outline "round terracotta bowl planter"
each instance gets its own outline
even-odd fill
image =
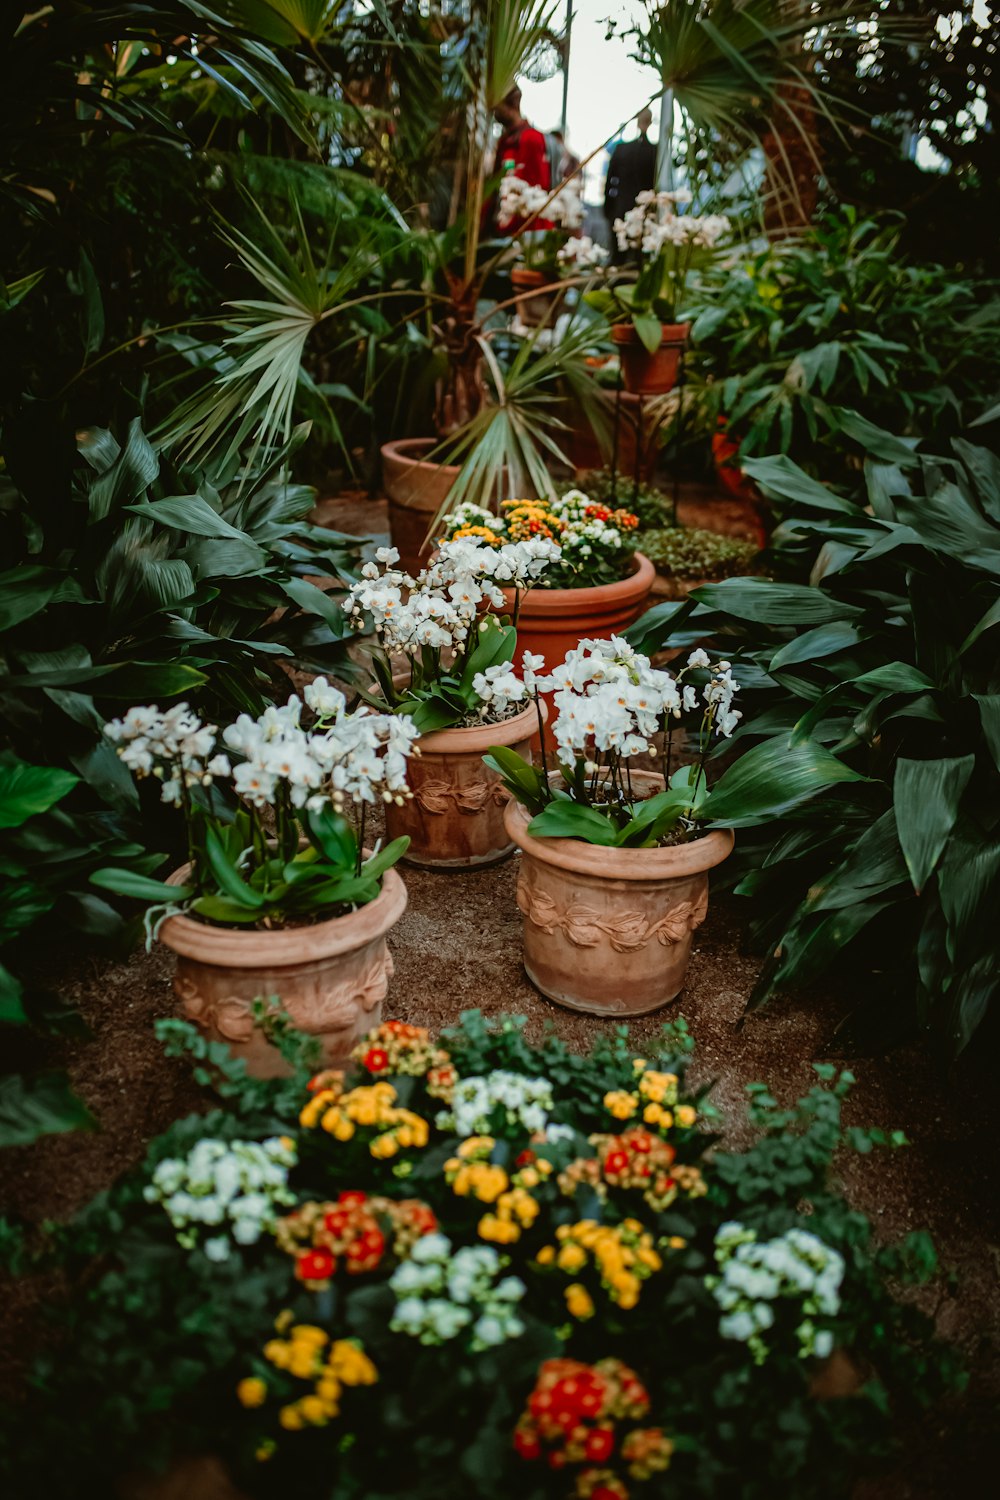
[[[539,270],[522,267],[511,270],[511,281],[516,295],[516,308],[521,320],[525,325],[535,327],[543,326],[554,320],[559,298],[558,294],[547,291],[547,287],[552,284],[549,278]]]
[[[729,856],[735,839],[731,831],[713,831],[690,843],[666,848],[621,850],[591,845],[577,839],[535,838],[527,832],[530,814],[512,799],[505,814],[508,833],[523,852],[516,899],[523,916],[524,967],[529,979],[543,995],[569,1008],[591,1014],[627,1019],[654,1011],[676,998],[684,984],[694,931],[704,921],[708,904],[708,871]],[[637,773],[652,792],[662,788],[662,778],[649,773]]]
[[[460,466],[428,461],[427,456],[438,445],[434,438],[410,438],[387,443],[381,448],[383,485],[389,504],[390,530],[393,544],[400,552],[400,567],[414,575],[428,563],[432,549],[424,546],[435,516],[445,502],[460,471]]]
[[[441,730],[419,738],[420,755],[409,760],[407,778],[414,796],[400,807],[392,803],[386,807],[386,829],[389,840],[407,834],[411,840],[405,861],[424,869],[460,871],[493,864],[511,855],[514,847],[504,825],[504,810],[508,795],[497,775],[483,764],[482,758],[493,745],[506,746],[530,761],[532,736],[537,730],[537,716],[533,706],[498,724]]]
[[[295,1027],[321,1042],[324,1066],[341,1066],[362,1034],[380,1023],[382,1005],[394,967],[385,936],[402,914],[408,901],[405,884],[393,869],[382,877],[382,890],[375,900],[346,915],[311,924],[270,931],[215,927],[183,915],[171,916],[161,925],[158,938],[178,956],[173,986],[185,1018],[195,1023],[210,1040],[226,1042],[232,1054],[244,1060],[251,1075],[260,1078],[282,1075],[289,1070],[278,1052],[255,1025],[252,1014],[253,1000],[276,995]],[[190,868],[187,864],[167,878],[169,884],[183,884]]]
[[[632,323],[613,324],[611,331],[612,337],[619,350],[623,383],[626,391],[639,395],[663,394],[673,389],[676,383],[681,353],[690,333],[690,323],[661,325],[662,333],[661,343],[653,353],[649,352],[640,340]]]

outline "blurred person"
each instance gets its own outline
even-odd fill
[[[522,94],[516,85],[495,108],[494,117],[503,130],[494,155],[494,174],[513,175],[530,186],[550,191],[553,185],[548,146],[544,134],[530,125],[521,112]],[[496,219],[496,194],[488,204],[488,221],[496,232],[511,236],[518,233],[526,221],[516,217],[499,226]],[[532,231],[552,228],[551,221],[536,217],[531,222]]]
[[[624,254],[618,250],[613,231],[614,223],[633,207],[640,192],[652,190],[655,185],[657,146],[647,138],[652,122],[652,114],[648,107],[641,110],[636,119],[639,135],[633,140],[621,143],[614,148],[608,168],[605,190],[604,215],[611,229],[614,260],[620,263]]]
[[[550,167],[554,156],[557,161],[556,172],[552,179],[554,183],[565,181],[574,176],[579,170],[582,164],[581,159],[572,152],[566,143],[564,133],[560,128],[549,132],[548,140],[555,143],[555,150],[550,149]]]

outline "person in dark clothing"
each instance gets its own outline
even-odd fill
[[[657,147],[647,138],[653,116],[647,107],[638,114],[637,123],[640,133],[636,139],[619,144],[614,150],[609,164],[606,181],[604,213],[612,232],[613,260],[620,264],[625,255],[619,251],[613,231],[614,223],[633,207],[640,192],[653,190],[655,182]]]

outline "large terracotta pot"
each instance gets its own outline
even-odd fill
[[[538,728],[534,705],[500,724],[445,729],[419,738],[420,754],[408,761],[407,778],[414,795],[400,806],[391,803],[386,809],[387,838],[409,835],[411,841],[406,857],[408,863],[427,869],[462,870],[493,864],[509,856],[514,847],[506,831],[503,814],[508,796],[499,778],[483,764],[482,758],[493,744],[509,747],[529,761],[531,738]]]
[[[628,508],[637,462],[641,481],[649,482],[653,479],[659,457],[658,424],[654,413],[647,407],[643,410],[639,397],[627,391],[615,392],[601,389],[598,397],[605,409],[609,432],[613,434],[616,398],[620,403],[618,418],[617,471],[619,477],[618,502]],[[608,462],[593,427],[579,407],[573,407],[567,417],[569,428],[564,439],[566,455],[577,472],[605,468]]]
[[[341,1066],[360,1037],[381,1020],[381,1008],[394,967],[385,936],[407,907],[407,892],[401,877],[391,869],[383,877],[379,897],[347,915],[311,924],[270,931],[216,927],[179,914],[166,919],[159,931],[159,939],[178,956],[173,988],[185,1017],[195,1023],[210,1039],[228,1043],[232,1055],[243,1058],[252,1077],[271,1077],[289,1071],[278,1052],[256,1027],[251,1013],[254,999],[276,995],[295,1027],[320,1041],[324,1066]],[[169,884],[183,884],[191,867],[186,865],[167,878]]]
[[[526,831],[531,815],[513,799],[504,814],[509,835],[523,851],[516,898],[523,917],[524,967],[530,981],[547,997],[574,1010],[626,1019],[654,1011],[675,998],[684,985],[694,931],[705,918],[708,902],[708,871],[727,857],[735,842],[731,831],[713,831],[690,843],[666,848],[617,850],[565,838],[535,838]],[[651,794],[664,786],[661,776],[633,772],[633,782],[642,781]]]
[[[511,271],[511,280],[515,293],[519,293],[516,302],[517,313],[524,324],[531,327],[543,326],[554,321],[560,296],[545,289],[553,283],[542,271],[519,266]]]
[[[536,586],[522,595],[517,622],[517,661],[525,650],[541,655],[548,672],[585,638],[605,639],[622,631],[635,621],[643,611],[655,579],[655,569],[647,557],[637,552],[629,575],[618,582],[579,589],[546,589]],[[513,615],[516,592],[505,588],[503,611]]]
[[[389,502],[389,517],[392,540],[400,554],[400,565],[413,575],[428,563],[432,548],[424,546],[435,516],[445,501],[460,471],[460,466],[428,461],[427,456],[438,446],[434,438],[410,438],[387,443],[381,448],[383,486]]]
[[[686,344],[691,324],[661,324],[662,332],[661,343],[653,353],[649,352],[640,340],[632,323],[614,324],[611,329],[612,337],[619,349],[623,382],[626,390],[638,395],[662,394],[671,391],[676,383],[681,353]]]

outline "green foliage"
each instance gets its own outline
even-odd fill
[[[746,718],[737,737],[758,742],[721,780],[718,791],[758,754],[791,769],[809,746],[843,782],[821,802],[791,805],[755,837],[739,839],[740,892],[755,898],[756,932],[771,951],[750,1004],[761,1004],[776,988],[809,981],[837,964],[878,973],[875,1003],[856,1018],[902,1028],[932,1026],[952,1055],[967,1046],[996,988],[997,938],[985,918],[1000,895],[997,650],[993,629],[1000,620],[1000,464],[990,451],[956,439],[948,457],[906,455],[905,466],[873,456],[866,464],[867,497],[859,501],[817,484],[787,459],[750,461],[752,476],[787,514],[776,536],[779,558],[814,563],[810,586],[737,578],[699,589],[687,602],[651,610],[629,633],[642,650],[716,636],[734,658]]]
[[[637,546],[654,564],[659,572],[666,576],[686,580],[731,577],[748,572],[759,553],[756,544],[742,539],[700,529],[676,526],[645,530],[637,536]]]
[[[190,1052],[199,1082],[216,1088],[229,1106],[182,1119],[153,1142],[145,1162],[30,1253],[15,1226],[3,1226],[0,1241],[19,1272],[59,1272],[70,1293],[32,1370],[27,1402],[4,1408],[7,1471],[18,1494],[59,1476],[66,1500],[109,1491],[121,1472],[167,1466],[176,1455],[208,1450],[228,1463],[241,1490],[263,1498],[308,1489],[325,1496],[463,1500],[470,1492],[494,1500],[516,1493],[538,1500],[565,1495],[565,1475],[519,1458],[511,1438],[542,1361],[558,1354],[589,1363],[614,1355],[634,1369],[650,1394],[649,1425],[662,1426],[675,1443],[668,1492],[692,1500],[735,1494],[761,1500],[778,1486],[793,1500],[834,1500],[890,1450],[889,1411],[910,1418],[933,1406],[961,1381],[955,1357],[933,1341],[929,1320],[891,1297],[886,1285],[929,1280],[937,1267],[926,1235],[889,1248],[876,1245],[867,1217],[851,1209],[831,1183],[834,1153],[902,1145],[901,1138],[841,1125],[841,1104],[851,1079],[821,1068],[824,1083],[790,1109],[780,1109],[762,1084],[749,1088],[754,1144],[744,1151],[720,1151],[715,1137],[688,1124],[665,1127],[680,1164],[703,1178],[708,1190],[654,1211],[639,1188],[607,1187],[603,1197],[558,1185],[559,1172],[593,1153],[588,1134],[618,1130],[604,1098],[632,1096],[645,1072],[671,1077],[681,1100],[692,1043],[684,1021],[673,1022],[637,1061],[624,1026],[607,1033],[589,1055],[574,1054],[550,1029],[536,1045],[525,1037],[523,1017],[489,1020],[472,1010],[438,1039],[460,1078],[484,1078],[496,1071],[549,1081],[559,1139],[541,1140],[499,1109],[493,1162],[513,1173],[523,1151],[554,1170],[532,1186],[540,1219],[504,1251],[525,1286],[520,1335],[477,1354],[448,1343],[427,1347],[389,1327],[396,1298],[386,1279],[396,1257],[387,1244],[376,1268],[359,1275],[337,1271],[328,1290],[312,1293],[295,1280],[289,1256],[267,1232],[252,1246],[233,1243],[222,1261],[180,1243],[162,1205],[143,1192],[158,1164],[183,1159],[201,1139],[260,1140],[279,1131],[296,1139],[299,1162],[289,1181],[298,1202],[334,1203],[344,1190],[426,1202],[456,1247],[474,1244],[484,1203],[452,1192],[443,1168],[459,1141],[434,1126],[429,1145],[391,1163],[377,1160],[362,1141],[339,1142],[297,1118],[307,1094],[301,1041],[284,1034],[294,1078],[254,1082],[221,1048],[178,1021],[158,1025],[171,1053]],[[772,1353],[762,1368],[738,1340],[719,1337],[719,1309],[706,1285],[718,1226],[735,1218],[765,1239],[801,1226],[844,1259],[839,1310],[827,1321],[851,1379],[836,1401],[822,1396],[823,1364],[802,1360],[783,1320],[775,1323]],[[584,1322],[568,1317],[563,1291],[571,1275],[536,1263],[538,1248],[583,1215],[612,1227],[637,1214],[662,1247],[662,1265],[643,1282],[639,1307],[622,1310],[593,1279],[595,1315]],[[287,1432],[275,1420],[274,1402],[302,1392],[301,1382],[263,1356],[278,1313],[339,1338],[358,1337],[379,1372],[374,1388],[345,1391],[341,1410],[326,1429]],[[389,1079],[410,1110],[431,1118],[438,1107],[414,1052],[412,1072],[354,1070],[348,1085]],[[251,1371],[265,1380],[265,1407],[241,1410],[234,1389]],[[702,1096],[693,1098],[703,1120],[714,1114]]]
[[[740,442],[742,458],[787,453],[806,470],[838,483],[857,482],[857,451],[897,461],[907,447],[891,434],[958,433],[1000,386],[997,332],[1000,304],[994,284],[977,283],[937,264],[914,262],[901,253],[899,222],[860,218],[851,208],[825,216],[803,236],[777,242],[704,284],[704,301],[693,312],[691,364],[705,381],[700,394],[710,418],[726,418],[729,435]]]

